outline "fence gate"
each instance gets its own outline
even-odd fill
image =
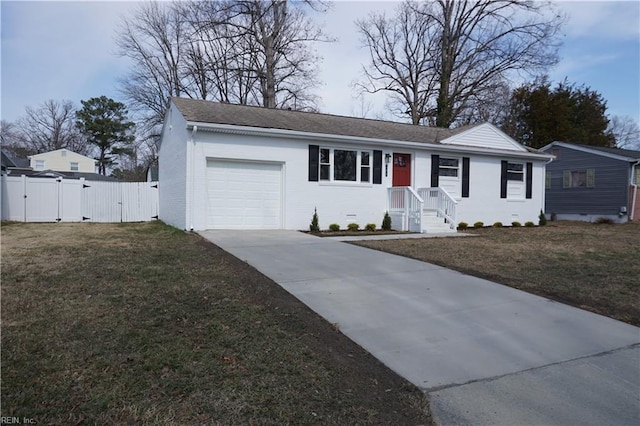
[[[38,178],[2,176],[2,219],[27,222],[81,222],[133,222],[150,221],[158,218],[158,182],[109,182],[54,178]]]

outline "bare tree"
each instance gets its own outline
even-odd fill
[[[611,117],[607,131],[608,132],[614,135],[617,147],[619,148],[635,150],[640,150],[640,128],[637,121],[630,116],[616,116]]]
[[[312,93],[316,80],[318,58],[310,47],[312,42],[326,40],[322,31],[309,20],[305,11],[309,4],[303,2],[291,8],[286,0],[226,0],[214,2],[203,1],[177,2],[166,4],[150,3],[142,5],[135,15],[123,21],[122,29],[117,40],[121,55],[133,59],[135,63],[133,71],[122,80],[122,90],[136,111],[145,111],[146,123],[156,127],[162,120],[168,97],[179,96],[235,103],[260,105],[271,108],[291,108],[302,109],[315,107],[315,98]]]
[[[441,127],[450,127],[467,110],[490,100],[495,92],[516,72],[536,73],[557,62],[558,33],[564,18],[554,12],[550,3],[521,0],[488,0],[468,1],[438,0],[430,2],[404,2],[392,19],[374,16],[357,24],[371,53],[372,65],[367,81],[369,91],[389,91],[394,96],[401,95],[415,125],[419,119],[430,117],[427,121]],[[415,49],[417,39],[422,41],[419,49]],[[419,71],[422,79],[414,78]]]
[[[75,105],[70,101],[63,101],[49,100],[36,107],[25,107],[26,115],[17,121],[14,136],[17,143],[35,154],[65,148],[83,155],[89,154],[92,150],[75,126]]]
[[[432,26],[429,21],[424,19],[413,10],[410,4],[405,2],[398,7],[394,17],[390,20],[383,14],[371,14],[367,19],[356,22],[364,44],[369,50],[371,57],[371,65],[363,68],[365,81],[355,85],[361,90],[370,93],[385,91],[389,93],[388,105],[394,115],[404,118],[408,115],[412,124],[420,124],[425,119],[435,114],[429,103],[437,86],[437,76],[433,71],[435,66],[436,52],[433,41]]]
[[[150,128],[161,124],[169,97],[186,94],[183,86],[182,73],[185,46],[187,42],[187,36],[183,19],[173,6],[155,2],[141,4],[132,17],[123,19],[119,34],[116,40],[120,55],[132,59],[135,64],[130,73],[121,80],[121,90],[133,111],[143,114],[141,120]]]

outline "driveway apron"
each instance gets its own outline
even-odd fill
[[[443,424],[635,424],[640,423],[640,328],[491,282],[427,263],[293,231],[202,231],[201,235],[240,259],[245,261],[276,282],[396,372],[429,394],[434,415]]]

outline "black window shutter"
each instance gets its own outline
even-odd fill
[[[434,188],[439,186],[439,155],[431,155],[431,187]]]
[[[373,184],[382,184],[382,150],[373,150]]]
[[[470,157],[463,157],[462,160],[462,198],[469,198],[469,175]]]
[[[500,194],[500,198],[507,198],[507,174],[508,162],[504,160],[502,161],[501,162],[501,181]]]
[[[319,145],[309,145],[309,159],[308,166],[309,164],[308,180],[317,182],[319,179]]]
[[[532,177],[533,165],[531,162],[527,162],[526,165],[526,199],[531,199],[532,197]]]

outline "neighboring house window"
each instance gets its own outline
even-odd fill
[[[545,174],[545,189],[550,189],[551,187],[551,173],[550,171],[546,171]]]
[[[45,161],[43,160],[36,160],[35,163],[35,169],[38,170],[44,170],[45,166]]]
[[[595,169],[588,169],[586,170],[581,170],[575,171],[567,170],[563,171],[563,188],[595,188]]]
[[[371,161],[372,153],[369,151],[361,151],[327,148],[320,148],[320,181],[340,181],[363,182],[367,183],[371,181]]]
[[[73,171],[78,171],[79,169],[79,163],[77,162],[71,162],[70,165],[70,170]]]
[[[439,176],[444,177],[458,177],[459,160],[454,158],[447,158],[439,157]]]
[[[636,166],[635,169],[635,183],[636,185],[640,185],[640,166]]]

